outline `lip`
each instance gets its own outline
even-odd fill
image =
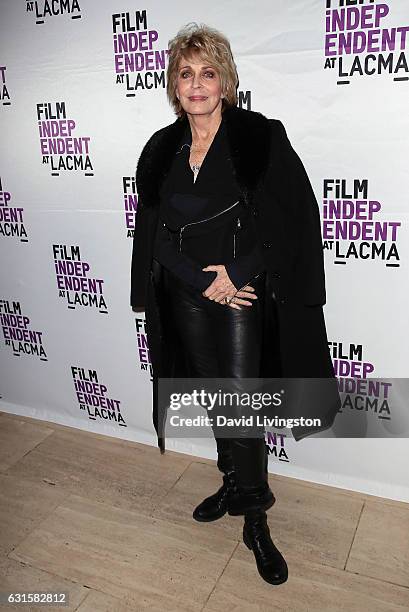
[[[207,96],[191,96],[190,95],[189,100],[194,101],[203,101],[207,99]]]

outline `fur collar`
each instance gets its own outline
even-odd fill
[[[260,113],[233,107],[224,109],[222,117],[225,123],[227,136],[236,180],[242,192],[244,202],[249,205],[254,204],[254,192],[267,168],[269,158],[271,141],[269,120]],[[136,173],[136,181],[139,195],[142,206],[152,207],[159,205],[159,191],[163,180],[169,170],[171,162],[185,131],[188,121],[186,117],[176,121],[155,133],[144,147],[138,162]]]

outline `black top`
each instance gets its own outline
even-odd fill
[[[192,140],[189,123],[160,191],[160,219],[154,247],[154,258],[179,278],[201,291],[205,290],[217,276],[216,272],[206,272],[201,269],[212,264],[224,264],[231,280],[238,290],[242,287],[264,268],[263,258],[255,236],[255,228],[252,221],[252,216],[241,200],[241,193],[234,176],[233,168],[230,158],[225,126],[223,119],[203,161],[195,182],[189,163],[190,147]]]

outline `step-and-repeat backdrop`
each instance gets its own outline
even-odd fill
[[[138,197],[134,178],[137,159],[146,140],[157,129],[175,120],[165,95],[168,42],[183,25],[192,21],[205,23],[224,32],[230,40],[240,76],[239,105],[282,121],[308,172],[320,206],[326,265],[328,299],[325,310],[331,352],[338,377],[403,379],[408,373],[408,289],[409,7],[407,0],[271,0],[197,3],[148,0],[140,4],[117,0],[3,0],[0,7],[0,101],[1,105],[0,208],[1,289],[0,294],[0,409],[6,411],[156,445],[151,418],[151,374],[144,313],[133,313],[129,304],[131,248]],[[297,443],[286,429],[268,435],[270,471],[408,501],[407,469],[409,458],[407,437],[400,438],[387,383],[371,393],[363,388],[358,401],[348,395],[330,438],[309,438]],[[214,439],[167,439],[167,448],[215,458]],[[362,438],[341,438],[342,418],[362,423]],[[380,422],[391,435],[371,439],[364,436],[372,422]]]

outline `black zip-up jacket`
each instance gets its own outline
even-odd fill
[[[242,202],[240,189],[234,177],[232,164],[230,158],[224,123],[222,121],[195,180],[189,164],[190,145],[192,140],[190,127],[187,125],[184,135],[175,155],[169,172],[161,188],[161,210],[154,248],[154,258],[179,278],[200,291],[204,291],[216,277],[216,271],[203,271],[202,268],[212,264],[223,264],[233,284],[239,289],[248,284],[251,279],[264,269],[263,257],[255,236],[254,222]]]

